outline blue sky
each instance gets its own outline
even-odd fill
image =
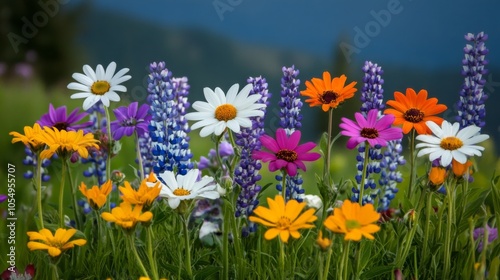
[[[359,1],[338,0],[334,1],[318,0],[292,0],[286,1],[266,0],[216,0],[206,1],[184,0],[107,0],[93,2],[97,7],[144,19],[161,25],[194,27],[204,29],[247,43],[274,46],[308,52],[329,58],[333,48],[338,49],[341,42],[350,45],[355,52],[348,57],[360,61],[367,60],[382,61],[386,63],[402,63],[422,68],[434,68],[458,66],[463,55],[461,49],[465,42],[463,35],[469,32],[485,31],[491,36],[487,44],[490,50],[500,50],[500,25],[496,19],[500,7],[500,1],[477,0],[473,2],[464,0],[450,1],[406,0]],[[500,67],[500,55],[496,52],[492,51],[488,57],[491,63]],[[357,37],[358,43],[353,42]]]

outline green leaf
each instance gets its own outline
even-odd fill
[[[390,274],[394,271],[395,267],[393,266],[377,266],[379,267],[374,267],[369,269],[361,275],[362,279],[371,279],[376,277],[380,277],[383,279],[391,279]],[[385,276],[383,277],[380,276]]]
[[[208,266],[196,271],[194,275],[194,279],[213,279],[215,278],[210,278],[220,272],[221,268],[219,267],[212,266]]]
[[[468,223],[468,218],[471,217],[478,212],[481,208],[490,192],[490,188],[482,191],[476,199],[470,202],[466,205],[465,210],[462,216],[458,226],[458,234],[462,233],[462,232],[467,230],[469,226]],[[470,195],[471,197],[475,196],[471,190]],[[481,189],[480,189],[476,189],[474,190],[481,191]]]

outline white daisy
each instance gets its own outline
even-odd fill
[[[212,134],[220,135],[228,128],[238,134],[241,127],[251,127],[252,125],[250,118],[258,116],[262,117],[265,113],[260,109],[265,107],[265,104],[255,103],[261,98],[260,94],[249,95],[252,85],[248,83],[238,94],[239,84],[234,84],[228,91],[226,97],[220,88],[216,87],[214,92],[211,88],[204,88],[204,93],[205,99],[209,102],[197,101],[193,103],[193,108],[198,111],[186,114],[186,119],[199,121],[190,126],[192,130],[203,127],[200,132],[200,137],[205,137]]]
[[[201,180],[197,181],[200,171],[197,169],[191,169],[184,176],[179,174],[175,176],[174,172],[170,171],[165,171],[159,175],[162,181],[162,188],[159,195],[161,197],[167,198],[169,206],[173,209],[177,208],[182,200],[201,199],[201,198],[216,199],[220,197],[219,193],[217,191],[217,185],[212,177],[208,176],[201,177]]]
[[[79,91],[79,92],[71,95],[70,99],[76,99],[85,98],[83,105],[83,110],[87,110],[101,100],[104,106],[109,107],[111,101],[120,102],[120,97],[115,91],[126,92],[126,87],[119,84],[130,79],[131,75],[124,75],[130,70],[127,68],[123,68],[115,74],[116,66],[116,62],[111,62],[105,70],[102,65],[98,65],[95,72],[89,65],[84,65],[83,68],[85,75],[80,73],[75,73],[71,76],[78,82],[71,82],[66,88]]]
[[[429,155],[430,162],[440,158],[441,166],[445,167],[449,166],[453,159],[463,164],[467,161],[467,156],[472,156],[474,155],[481,156],[484,149],[485,148],[474,144],[484,141],[490,137],[485,134],[479,134],[480,128],[474,125],[466,127],[461,130],[459,128],[459,123],[452,124],[444,120],[440,128],[436,123],[427,120],[426,124],[431,130],[434,135],[418,135],[416,139],[423,142],[416,145],[416,148],[423,148],[418,152],[417,156]]]

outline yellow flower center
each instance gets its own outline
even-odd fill
[[[373,139],[378,137],[379,135],[378,131],[374,128],[363,128],[360,133],[361,136],[366,138]]]
[[[456,150],[462,147],[463,146],[463,142],[458,138],[454,137],[448,137],[441,140],[440,147],[445,150],[449,150],[451,151]]]
[[[107,81],[101,80],[94,82],[91,87],[91,92],[96,95],[103,95],[108,92],[110,88],[110,85]]]
[[[236,109],[233,105],[229,104],[224,104],[219,106],[218,106],[215,111],[215,118],[220,121],[226,121],[226,122],[235,118],[237,114],[237,110]]]
[[[350,230],[348,231],[355,229],[357,229],[361,228],[361,224],[357,221],[355,220],[346,220],[346,226],[347,230]]]
[[[283,216],[282,215],[278,221],[277,220],[276,226],[277,228],[282,229],[288,229],[290,227],[291,223],[290,219],[287,217]]]
[[[331,90],[327,90],[323,92],[323,93],[319,98],[320,101],[324,104],[330,104],[331,102],[335,102],[339,96],[339,94]]]
[[[423,120],[424,116],[424,113],[418,109],[414,108],[412,108],[408,110],[403,114],[403,118],[407,121],[414,123],[417,123]]]
[[[183,188],[178,188],[173,191],[173,194],[177,196],[186,196],[190,194],[190,191],[189,190],[181,189]]]
[[[284,161],[290,162],[294,162],[297,158],[297,154],[296,152],[292,150],[282,149],[276,153],[276,157],[279,159],[286,160]]]

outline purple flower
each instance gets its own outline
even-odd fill
[[[59,130],[74,131],[87,128],[92,125],[92,121],[88,121],[83,123],[76,124],[88,115],[87,113],[79,113],[79,108],[74,109],[68,116],[66,106],[62,106],[55,109],[52,104],[49,104],[49,109],[48,113],[44,114],[37,122],[42,127],[46,126],[53,127],[57,128]]]
[[[462,61],[463,67],[462,74],[464,77],[464,83],[460,92],[460,97],[457,105],[458,113],[457,120],[460,124],[460,129],[474,124],[479,127],[484,127],[485,123],[485,117],[486,113],[485,108],[485,102],[488,96],[486,94],[483,89],[486,82],[486,80],[482,77],[489,72],[484,68],[488,63],[484,56],[490,51],[485,46],[485,42],[489,36],[483,32],[481,32],[476,35],[470,33],[465,35],[465,39],[472,44],[466,44],[464,51],[465,57]]]
[[[483,248],[483,240],[485,228],[481,227],[480,228],[476,228],[473,232],[473,237],[475,241],[479,240],[477,248],[478,252],[482,252]],[[498,238],[498,229],[496,228],[490,228],[487,224],[486,227],[488,231],[488,243],[491,243]]]
[[[114,141],[115,140],[120,140],[124,136],[131,136],[136,131],[139,137],[148,131],[148,125],[151,117],[148,113],[150,107],[146,104],[142,104],[139,108],[138,106],[138,102],[133,102],[127,106],[122,106],[114,110],[113,111],[116,117],[116,120],[111,122],[111,128]]]
[[[8,196],[3,194],[0,194],[0,203],[1,203],[7,200]]]

